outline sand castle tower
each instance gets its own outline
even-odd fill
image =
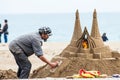
[[[77,9],[76,13],[76,17],[75,22],[73,35],[71,40],[71,44],[69,45],[74,46],[75,46],[77,41],[81,36],[82,35],[82,31],[79,17],[79,13]]]
[[[76,44],[77,40],[81,37],[82,33],[81,24],[80,25],[79,13],[77,9],[76,14],[75,22],[73,35],[70,43],[63,51],[60,55],[63,56],[68,56],[66,55],[73,56],[75,56],[75,54],[72,54],[72,52],[76,52],[77,50]],[[71,55],[69,55],[69,54],[70,54]]]
[[[94,10],[93,17],[91,33],[91,36],[89,33],[86,26],[83,31],[82,33],[82,31],[80,23],[79,14],[77,9],[76,13],[76,16],[74,30],[72,38],[70,44],[60,53],[61,54],[56,56],[50,61],[62,61],[62,63],[58,66],[54,72],[52,72],[50,71],[50,67],[47,65],[45,65],[41,67],[34,71],[32,75],[31,74],[31,78],[55,77],[61,77],[70,76],[74,74],[78,73],[79,69],[94,70],[98,70],[102,73],[110,75],[117,73],[118,75],[120,72],[120,53],[118,52],[111,51],[109,47],[105,45],[104,44],[101,38],[101,36],[99,30],[97,19],[97,15],[96,10]],[[114,65],[111,65],[112,64]]]
[[[104,46],[103,42],[101,38],[101,37],[98,26],[97,17],[96,9],[95,8],[93,15],[92,28],[91,33],[91,37],[95,39],[94,40],[96,43],[96,47],[100,47]]]

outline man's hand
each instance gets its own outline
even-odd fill
[[[58,62],[57,61],[55,62],[51,62],[50,64],[51,68],[54,68],[58,66]]]
[[[54,68],[58,66],[58,61],[54,62],[51,62],[47,60],[44,56],[40,56],[39,58],[44,62],[51,66],[51,68]]]

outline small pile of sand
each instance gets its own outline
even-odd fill
[[[17,73],[10,69],[8,70],[0,70],[0,79],[16,79],[17,78],[16,74]]]

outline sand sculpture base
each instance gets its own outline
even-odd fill
[[[110,76],[113,74],[117,74],[116,73],[120,74],[120,59],[118,58],[112,58],[96,59],[87,59],[79,57],[71,57],[67,58],[56,56],[56,57],[52,59],[52,61],[57,60],[62,60],[63,63],[58,67],[54,73],[51,73],[49,68],[48,71],[45,67],[48,65],[43,66],[36,70],[34,72],[31,76],[31,78],[38,78],[53,77],[63,77],[70,76],[76,74],[77,74],[80,69],[91,70],[97,70],[101,72],[101,74],[106,74]]]
[[[62,60],[62,63],[56,68],[55,72],[50,72],[50,68],[47,69],[46,67],[49,65],[45,65],[37,69],[31,74],[30,78],[42,78],[51,77],[58,78],[63,77],[65,78],[67,76],[71,76],[75,74],[77,74],[80,69],[84,69],[89,71],[90,70],[97,70],[101,72],[101,74],[107,74],[108,76],[112,76],[114,74],[120,74],[120,61],[119,57],[115,57],[118,56],[117,52],[113,52],[114,54],[113,56],[116,58],[112,58],[96,59],[89,59],[78,57],[70,57],[68,58],[57,56],[52,59],[52,61],[57,61],[55,60],[59,61]],[[17,79],[16,74],[17,73],[11,70],[0,70],[0,79]]]

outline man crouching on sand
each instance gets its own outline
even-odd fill
[[[29,75],[31,68],[31,64],[29,60],[28,61],[28,57],[35,53],[36,57],[37,55],[38,57],[39,58],[44,62],[48,64],[53,68],[54,68],[59,64],[56,62],[51,62],[46,59],[43,55],[43,52],[41,47],[42,45],[42,40],[47,41],[47,40],[51,34],[51,29],[48,27],[44,27],[40,28],[38,32],[29,34],[23,35],[10,42],[9,47],[9,49],[14,56],[14,57],[19,68],[18,67],[17,77],[21,79],[24,78],[28,78],[29,76]]]

